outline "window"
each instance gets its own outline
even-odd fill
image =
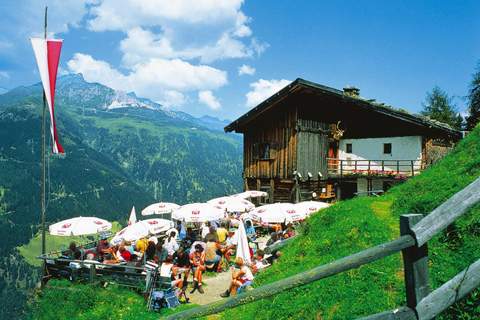
[[[346,146],[346,153],[352,153],[353,151],[352,145],[351,143],[347,143]]]
[[[273,156],[271,151],[272,151],[269,143],[255,143],[253,152],[254,156],[255,159],[264,160],[268,160],[274,158],[271,156]]]
[[[383,153],[386,154],[392,154],[392,144],[390,143],[384,143],[383,146]]]

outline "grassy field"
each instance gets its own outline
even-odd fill
[[[50,235],[47,231],[46,236],[46,251],[49,252],[67,249],[69,245],[72,241],[76,242],[77,244],[81,244],[91,242],[94,238],[91,236],[71,236],[67,237],[57,236]],[[41,260],[36,258],[41,252],[41,233],[37,233],[35,237],[30,240],[28,244],[18,247],[19,252],[30,265],[41,267]],[[121,225],[117,222],[113,222],[111,232],[115,233],[121,229]]]

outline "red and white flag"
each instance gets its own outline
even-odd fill
[[[50,128],[52,139],[52,152],[56,154],[65,152],[59,141],[58,136],[55,119],[54,107],[55,89],[57,73],[61,50],[63,40],[55,39],[31,38],[31,41],[35,56],[39,71],[50,113]]]

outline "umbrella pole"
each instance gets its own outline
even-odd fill
[[[42,252],[42,257],[46,252],[46,231],[45,222],[46,200],[45,202],[46,194],[45,188],[46,172],[46,141],[45,137],[46,121],[46,99],[45,92],[43,89],[43,98],[42,123],[41,128],[42,132],[41,149],[41,158],[42,166],[41,173],[42,171],[41,188],[41,212],[42,244],[41,248]],[[41,282],[42,288],[45,284],[46,268],[45,264],[45,260],[43,260],[42,271],[42,278]],[[47,34],[47,11],[48,7],[45,7],[44,30],[44,37],[46,40]]]

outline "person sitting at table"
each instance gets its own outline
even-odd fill
[[[148,242],[147,238],[142,238],[137,240],[135,245],[136,251],[140,252],[143,255],[145,252],[148,246]]]
[[[109,244],[106,236],[102,236],[102,237],[98,242],[96,249],[96,251],[98,259],[100,262],[104,260],[104,257],[107,252],[108,254],[108,250],[110,246],[110,244]]]
[[[179,273],[183,272],[183,288],[182,288],[185,292],[187,285],[191,267],[188,252],[184,247],[180,247],[173,255],[174,263],[177,268]]]
[[[128,251],[123,243],[119,246],[117,256],[120,261],[130,262],[132,260],[132,256],[129,250]]]
[[[160,264],[165,260],[168,255],[168,252],[161,242],[159,242],[155,247],[155,254],[154,261],[159,264]]]
[[[251,221],[250,220],[246,220],[245,223],[245,229],[247,236],[251,241],[255,241],[256,239],[256,231]]]
[[[176,232],[172,231],[169,235],[169,236],[165,239],[163,247],[167,250],[168,254],[169,255],[173,255],[175,252],[179,247],[179,245],[176,240]]]
[[[294,236],[295,235],[295,231],[292,224],[290,223],[289,223],[286,228],[286,229],[283,233],[283,237],[286,239]]]
[[[186,247],[190,247],[196,240],[196,238],[197,238],[193,229],[191,228],[193,227],[187,227],[186,234],[185,238],[184,238],[183,242]]]
[[[72,241],[69,246],[69,248],[66,252],[66,254],[69,259],[76,260],[80,260],[82,256],[82,254],[81,250],[77,247],[76,243]]]
[[[234,229],[230,229],[228,233],[228,235],[226,239],[225,244],[221,250],[222,253],[225,257],[228,263],[230,263],[231,257],[235,252],[237,241],[236,243],[235,235],[235,231]]]
[[[105,258],[103,262],[103,263],[108,264],[116,264],[121,261],[120,260],[117,254],[119,247],[118,245],[112,245],[114,246],[110,246],[105,253]]]
[[[183,281],[180,277],[180,279],[176,279],[178,268],[174,266],[173,261],[173,257],[172,255],[168,255],[161,265],[160,270],[160,276],[162,277],[171,279],[171,286],[173,287],[182,288],[183,286]]]
[[[150,241],[148,241],[147,246],[144,253],[146,261],[153,261],[155,260],[156,250],[156,246],[154,241],[152,240]]]
[[[218,242],[221,244],[223,244],[225,241],[227,237],[228,233],[228,224],[223,223],[220,227],[216,229],[217,236],[218,238]]]
[[[220,272],[219,267],[221,259],[221,256],[216,252],[220,252],[221,248],[221,245],[215,239],[215,237],[207,235],[207,239],[205,253],[205,265],[215,271]]]
[[[218,236],[216,231],[216,227],[212,225],[209,228],[209,232],[202,238],[204,242],[207,242],[208,239],[213,239],[214,241],[218,241]]]
[[[191,264],[194,276],[193,280],[193,288],[190,294],[194,293],[197,289],[201,294],[205,293],[202,287],[202,273],[206,270],[205,265],[205,254],[203,246],[200,244],[196,244],[194,248],[194,252],[190,252],[190,264]]]
[[[249,285],[254,281],[254,277],[249,267],[245,264],[243,259],[240,257],[235,258],[235,264],[239,270],[237,272],[234,267],[231,268],[232,276],[231,282],[229,288],[219,296],[223,297],[227,297],[236,295],[237,291],[240,287]]]
[[[254,256],[252,261],[251,268],[253,274],[255,274],[262,269],[263,269],[269,266],[268,262],[264,260],[265,256],[265,254],[263,250],[259,249]]]

